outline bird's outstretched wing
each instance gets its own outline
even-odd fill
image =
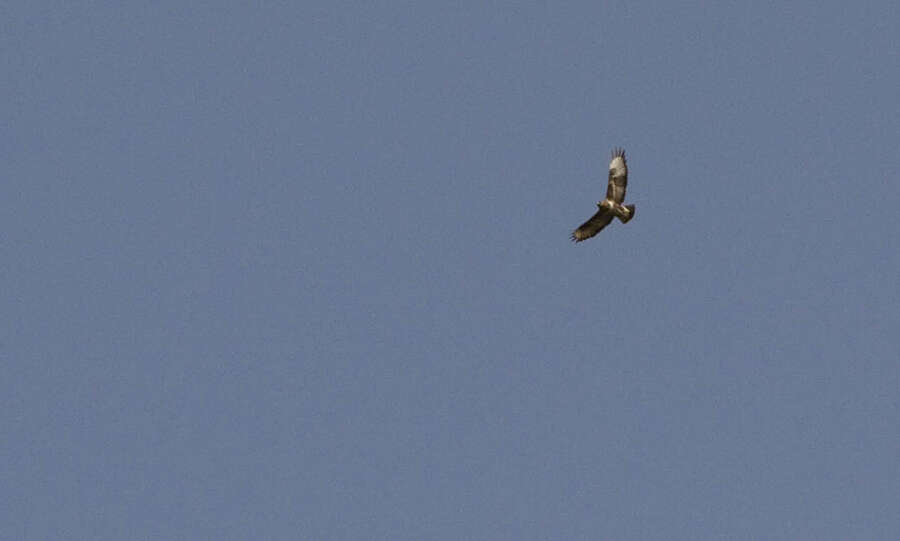
[[[610,199],[619,204],[624,202],[627,185],[627,165],[625,157],[625,153],[623,149],[614,149],[609,167],[608,185],[606,198]]]
[[[612,221],[613,217],[613,213],[606,208],[602,208],[584,223],[571,233],[571,239],[577,243],[593,237]]]

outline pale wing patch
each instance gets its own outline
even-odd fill
[[[623,176],[627,173],[625,161],[621,156],[616,156],[611,160],[609,167],[611,175],[615,177]]]

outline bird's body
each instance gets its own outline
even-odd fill
[[[614,149],[609,167],[609,174],[606,198],[597,203],[598,211],[588,220],[572,232],[571,239],[576,242],[580,242],[592,237],[598,233],[616,217],[624,224],[633,218],[635,211],[635,205],[623,205],[627,186],[627,165],[624,150],[620,149]]]

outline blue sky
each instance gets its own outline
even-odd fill
[[[8,3],[0,16],[3,185],[0,209],[2,263],[0,417],[0,537],[11,539],[898,539],[900,492],[900,254],[900,76],[896,2],[595,2],[551,3],[283,2],[266,4],[160,2],[153,4]],[[567,239],[604,193],[610,148],[626,148],[636,217],[576,246]]]

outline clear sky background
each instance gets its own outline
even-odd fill
[[[383,539],[388,540],[899,539],[900,491],[900,3],[885,2],[305,2],[248,3],[13,2],[0,8],[2,142],[0,348],[0,539]],[[567,239],[604,194],[611,147],[627,149],[635,219],[576,246]]]

